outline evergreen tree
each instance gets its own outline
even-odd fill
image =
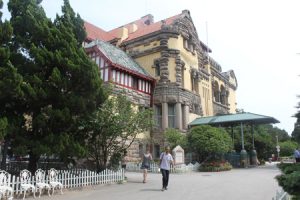
[[[292,138],[297,142],[298,142],[299,145],[300,143],[300,103],[299,101],[297,108],[299,109],[297,113],[296,112],[295,116],[297,119],[296,124],[295,122],[295,127],[292,133]]]
[[[12,33],[12,29],[11,24],[7,21],[2,22],[1,18],[3,13],[0,10],[0,106],[0,139],[3,140],[4,138],[4,147],[2,150],[2,157],[1,168],[5,170],[7,152],[8,146],[13,136],[13,134],[19,131],[23,120],[24,101],[25,97],[23,92],[28,86],[24,84],[22,76],[14,66],[11,62],[11,53],[9,47],[11,43]],[[2,8],[3,4],[2,0],[0,0],[0,9]]]
[[[24,81],[30,87],[26,92],[26,110],[24,111],[25,121],[23,128],[24,133],[20,133],[16,135],[13,142],[14,151],[25,154],[29,154],[29,170],[35,171],[37,162],[41,154],[51,155],[54,154],[67,158],[80,155],[85,151],[82,145],[83,138],[76,134],[78,129],[78,122],[87,117],[89,113],[93,112],[103,99],[101,84],[96,64],[88,58],[76,37],[75,28],[78,24],[70,23],[58,26],[51,21],[46,15],[38,0],[10,0],[8,4],[8,8],[11,13],[11,22],[14,32],[12,53],[14,64],[23,76]],[[64,14],[73,12],[70,5]]]
[[[75,37],[79,46],[81,46],[83,42],[86,38],[86,32],[84,28],[84,21],[83,21],[78,13],[75,16],[75,13],[71,7],[69,1],[70,0],[64,0],[64,4],[62,7],[62,16],[58,16],[57,14],[55,22],[56,26],[60,28],[60,29],[65,28],[67,28],[69,33],[71,33],[75,34]]]

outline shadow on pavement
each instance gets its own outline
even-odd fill
[[[161,191],[161,189],[142,189],[139,191]]]

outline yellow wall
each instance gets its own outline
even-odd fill
[[[236,101],[236,92],[232,89],[230,87],[229,92],[228,102],[230,106],[230,113],[236,113],[237,104]]]
[[[213,115],[213,111],[212,100],[211,86],[210,82],[206,81],[207,80],[202,80],[199,85],[201,101],[202,105],[203,112],[203,116],[209,116]]]
[[[179,38],[170,38],[168,42],[168,47],[171,49],[176,49],[180,51],[180,58],[185,64],[184,69],[185,67],[184,74],[184,83],[183,87],[186,89],[191,91],[192,90],[191,83],[190,71],[191,67],[197,69],[198,67],[198,62],[197,53],[193,54],[185,49],[183,45],[183,40],[182,36],[177,37]]]
[[[199,115],[197,115],[193,113],[190,113],[188,119],[188,123],[190,123],[197,118],[201,116]]]
[[[129,49],[127,50],[131,51],[144,51],[150,49],[151,49],[160,45],[160,42],[159,41],[155,41],[150,43],[149,44],[137,46]]]
[[[135,59],[135,61],[143,67],[148,72],[154,77],[157,79],[160,77],[156,76],[158,77],[155,76],[154,60],[160,58],[161,56],[162,55],[158,52],[159,53],[155,53],[141,57]]]

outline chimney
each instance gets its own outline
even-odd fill
[[[129,34],[134,32],[137,31],[138,28],[136,24],[134,23],[133,23],[129,25]]]
[[[153,15],[149,14],[145,16],[144,16],[141,18],[145,25],[149,25],[154,23],[154,19]]]
[[[122,41],[128,38],[128,29],[125,27],[123,26],[119,28],[118,33],[118,39],[119,37],[121,41]]]

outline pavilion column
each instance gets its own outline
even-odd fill
[[[176,108],[176,128],[179,128],[177,129],[182,130],[182,120],[183,122],[182,117],[182,110],[181,103],[177,102],[176,105],[175,110]]]
[[[168,105],[165,101],[163,104],[162,102],[162,130],[164,130],[168,128]]]
[[[252,142],[251,158],[251,165],[257,165],[257,153],[255,149],[254,136],[254,126],[255,125],[251,124],[251,128]]]
[[[182,116],[183,120],[183,129],[187,130],[188,128],[188,122],[189,110],[189,106],[188,105],[184,105],[183,107],[183,111],[181,112],[183,112]]]
[[[234,142],[234,138],[233,125],[231,125],[231,129],[232,141],[232,150],[235,150]]]
[[[241,135],[242,149],[240,155],[240,166],[243,167],[247,167],[248,163],[247,158],[247,152],[244,147],[244,133],[243,129],[243,125],[242,121],[240,125],[241,127]]]

